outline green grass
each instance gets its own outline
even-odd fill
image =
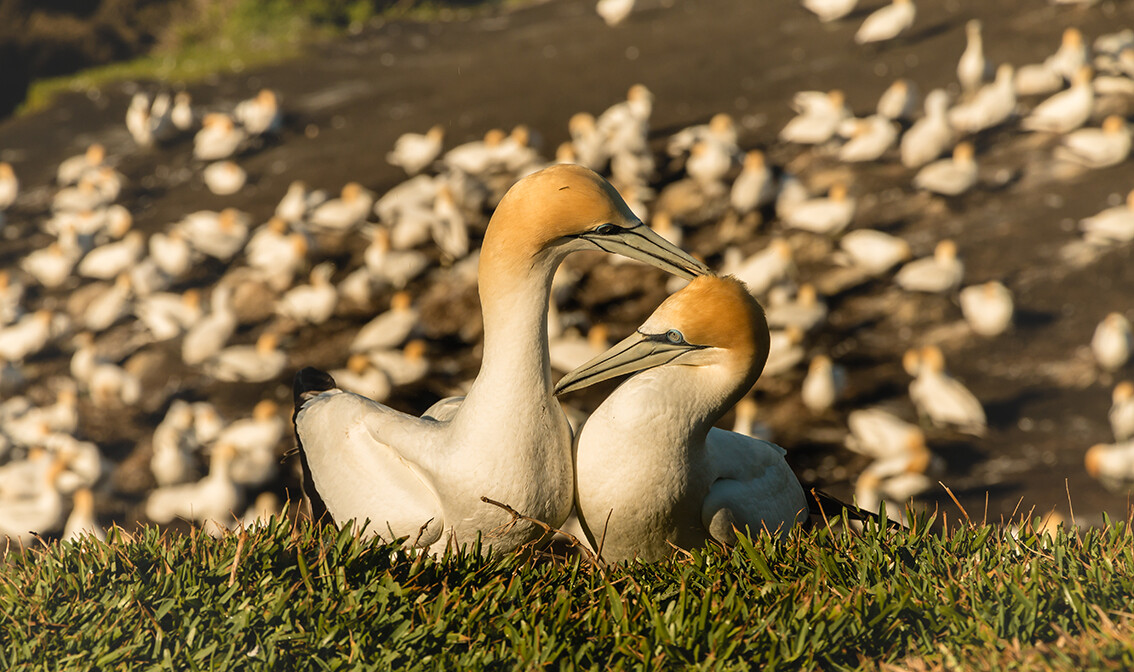
[[[562,559],[531,551],[484,558],[476,553],[456,553],[440,560],[408,554],[392,546],[359,541],[351,531],[275,522],[270,528],[216,540],[200,534],[179,537],[148,529],[131,542],[59,544],[10,556],[0,570],[0,663],[4,669],[517,669],[1034,669],[1131,669],[1134,665],[1134,538],[1128,521],[1073,534],[1061,528],[1051,537],[1024,530],[1016,540],[998,527],[974,525],[945,533],[921,519],[909,531],[826,529],[796,532],[782,544],[762,535],[731,549],[709,548],[661,564],[602,567],[582,558]]]
[[[456,4],[463,7],[519,4],[519,0],[219,0],[212,2],[187,3],[190,9],[178,16],[166,29],[157,46],[149,54],[130,60],[87,69],[76,74],[38,80],[31,85],[19,113],[26,114],[46,108],[63,92],[95,90],[114,82],[154,80],[176,85],[184,85],[217,73],[230,73],[283,61],[298,56],[306,45],[363,25],[374,18],[393,19],[438,20],[455,15],[451,5]]]

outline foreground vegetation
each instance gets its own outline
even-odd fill
[[[153,80],[175,85],[184,85],[217,73],[229,73],[282,61],[297,56],[306,44],[360,28],[372,21],[402,18],[430,19],[456,17],[463,11],[516,3],[520,0],[222,0],[215,2],[184,0],[168,26],[164,28],[151,52],[134,59],[91,68],[76,74],[38,80],[31,85],[20,113],[29,113],[45,108],[62,92],[95,90],[112,82]]]
[[[278,521],[262,529],[216,539],[200,534],[170,536],[150,527],[131,542],[114,533],[108,545],[90,539],[9,555],[0,572],[0,667],[7,669],[329,669],[497,669],[551,667],[566,669],[1134,669],[1134,538],[1129,520],[1098,529],[1040,535],[1028,527],[1014,536],[998,526],[970,525],[943,533],[931,518],[901,532],[869,526],[861,533],[839,526],[798,532],[780,544],[763,534],[732,549],[709,548],[660,564],[607,567],[583,556],[565,559],[532,552],[485,558],[474,552],[434,559],[359,540],[352,531]]]

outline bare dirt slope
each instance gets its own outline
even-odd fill
[[[900,359],[905,348],[935,342],[943,345],[952,372],[970,386],[987,407],[991,428],[983,440],[932,430],[930,445],[949,465],[942,477],[971,514],[997,518],[1021,507],[1066,511],[1069,488],[1078,518],[1096,522],[1101,511],[1123,512],[1129,495],[1107,491],[1085,474],[1082,455],[1091,444],[1112,440],[1106,419],[1112,380],[1098,379],[1085,348],[1098,321],[1113,309],[1133,317],[1134,276],[1129,245],[1078,267],[1060,253],[1077,238],[1075,222],[1122,199],[1134,176],[1129,164],[1094,172],[1067,175],[1051,170],[1051,138],[1022,135],[1014,126],[976,138],[983,188],[948,203],[913,193],[906,171],[893,160],[845,171],[834,160],[776,142],[776,133],[791,116],[787,101],[796,90],[842,88],[856,113],[871,113],[880,93],[897,77],[912,79],[923,92],[954,84],[967,19],[982,18],[987,52],[996,62],[1036,63],[1057,49],[1063,28],[1077,25],[1088,38],[1134,25],[1134,4],[1105,2],[1090,8],[1055,7],[1029,0],[920,2],[912,34],[881,47],[857,47],[851,38],[862,17],[881,3],[871,1],[847,20],[826,26],[793,3],[743,0],[644,0],[626,23],[613,29],[601,24],[590,0],[555,0],[485,18],[424,24],[395,23],[312,49],[307,58],[190,87],[197,104],[224,110],[266,86],[279,91],[289,116],[281,139],[240,160],[254,182],[237,196],[217,197],[204,190],[186,142],[150,152],[137,152],[123,126],[126,104],[135,89],[156,90],[156,83],[123,84],[94,95],[73,95],[42,114],[0,122],[0,159],[11,161],[31,194],[22,199],[0,247],[0,262],[6,267],[47,239],[33,229],[48,199],[55,164],[95,141],[104,143],[132,182],[123,199],[144,231],[159,230],[192,210],[237,207],[263,222],[295,178],[333,191],[353,179],[380,193],[404,178],[383,159],[399,134],[443,124],[448,146],[521,123],[543,134],[545,155],[566,138],[567,118],[580,109],[596,113],[623,98],[630,84],[645,83],[656,96],[652,127],[657,139],[718,112],[732,113],[742,128],[742,147],[766,147],[772,160],[819,187],[847,175],[862,206],[853,227],[878,227],[905,237],[920,256],[946,235],[957,240],[966,264],[966,284],[1002,279],[1015,293],[1020,319],[1012,333],[987,341],[965,331],[955,299],[900,296],[885,282],[830,297],[831,325],[809,343],[809,355],[828,351],[851,368],[850,394],[831,415],[814,419],[797,399],[801,373],[757,386],[763,408],[804,479],[846,496],[863,461],[839,446],[848,410],[887,401],[911,417]],[[131,471],[163,409],[160,404],[107,419],[83,407],[88,435]],[[230,418],[244,414],[263,393],[287,401],[289,377],[265,386],[225,386],[173,367],[159,401],[171,394],[217,400]],[[658,284],[640,280],[626,302],[607,303],[596,283],[583,283],[577,304],[612,324],[615,337],[632,329],[664,296]],[[342,365],[342,343],[367,316],[337,317],[326,330],[299,334],[289,345],[289,368]],[[116,482],[143,483],[107,493],[104,512],[131,519],[145,479],[118,473]],[[430,352],[457,362],[447,375],[455,382],[477,370],[473,350],[446,351],[450,341],[437,341]],[[403,396],[394,405],[420,411],[446,389],[440,383]],[[689,234],[687,246],[704,252],[720,249],[709,231]],[[32,363],[44,375],[65,370],[65,351]],[[817,260],[826,242],[792,237],[803,254]],[[762,248],[775,224],[741,242],[746,252]],[[825,269],[823,262],[802,263],[804,273]],[[932,491],[926,501],[948,501],[943,492]]]

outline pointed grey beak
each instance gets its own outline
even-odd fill
[[[601,250],[625,256],[656,267],[674,275],[690,280],[701,275],[713,275],[709,268],[663,238],[643,223],[639,223],[633,227],[615,228],[609,233],[588,232],[577,236],[588,241]]]
[[[554,394],[558,395],[585,388],[597,383],[625,374],[633,373],[667,364],[671,362],[686,352],[703,347],[683,342],[674,344],[666,340],[664,335],[648,335],[636,332],[602,354],[563,376],[555,386]]]

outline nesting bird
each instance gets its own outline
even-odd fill
[[[1115,371],[1123,367],[1130,358],[1132,343],[1131,325],[1125,316],[1117,312],[1111,312],[1103,319],[1096,328],[1091,341],[1091,349],[1099,366],[1107,371]]]
[[[891,4],[875,11],[864,20],[854,37],[856,43],[860,44],[887,41],[897,37],[911,28],[916,17],[916,7],[912,0],[893,0]]]

